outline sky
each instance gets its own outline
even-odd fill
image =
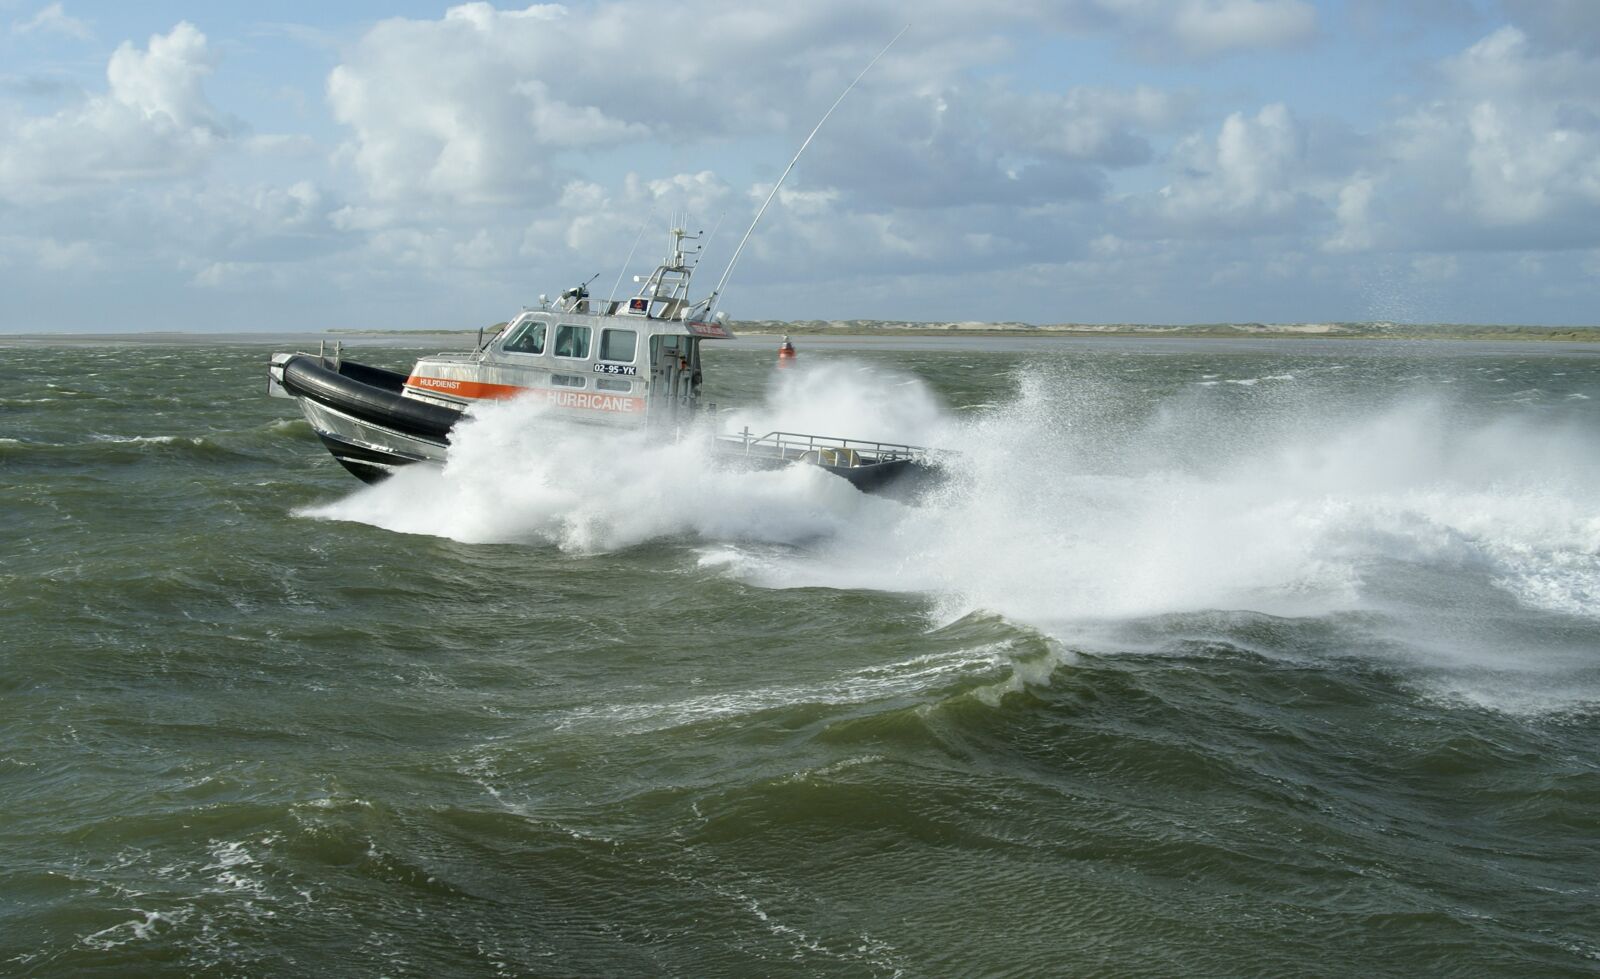
[[[734,319],[1200,323],[1361,321],[1600,325],[1600,0],[807,0],[617,0],[513,6],[362,0],[263,4],[154,0],[137,4],[0,0],[0,332],[476,329],[592,276],[602,296],[661,259],[672,223],[707,232],[696,294],[709,290],[789,158],[844,87],[902,27],[910,27],[834,113],[781,188],[729,282],[720,307]]]

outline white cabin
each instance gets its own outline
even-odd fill
[[[404,396],[460,410],[478,400],[534,395],[582,420],[625,426],[680,419],[697,408],[701,381],[700,341],[733,336],[720,320],[695,320],[686,295],[693,267],[685,263],[681,241],[689,235],[674,228],[671,257],[644,281],[637,295],[625,300],[595,300],[582,286],[567,290],[557,302],[521,312],[490,340],[473,352],[440,354],[418,360],[405,383]]]

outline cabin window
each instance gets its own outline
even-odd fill
[[[590,327],[567,324],[559,324],[556,329],[554,353],[556,357],[588,358],[592,330]]]
[[[600,360],[631,362],[635,359],[637,340],[637,331],[621,329],[607,329],[602,332]]]
[[[667,359],[682,360],[698,365],[695,338],[683,335],[663,334],[649,337],[650,362],[656,368],[663,367]]]
[[[628,393],[632,392],[632,382],[615,378],[605,377],[598,377],[595,382],[597,389],[614,392]]]
[[[526,322],[515,328],[504,344],[503,349],[508,352],[535,354],[542,354],[545,346],[546,323],[534,320]]]
[[[651,362],[659,362],[663,351],[676,357],[680,352],[679,340],[684,339],[677,335],[666,334],[653,336],[650,339]]]
[[[557,374],[553,374],[551,380],[553,386],[576,388],[580,388],[585,387],[586,382],[585,378],[577,376]]]

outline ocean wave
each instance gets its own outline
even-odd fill
[[[89,443],[72,443],[58,444],[55,448],[73,452],[81,452],[86,448],[101,446],[108,453],[136,456],[144,455],[212,461],[248,458],[247,454],[208,435],[197,436],[185,435],[131,435],[100,433],[89,433]]]
[[[730,690],[671,701],[577,707],[561,713],[556,728],[562,731],[593,728],[630,733],[642,733],[743,717],[770,711],[810,706],[831,706],[868,703],[947,690],[953,685],[963,691],[979,689],[980,682],[1014,674],[1011,643],[1001,642],[976,648],[934,653],[853,669],[814,683]]]
[[[1295,375],[1286,373],[1258,377],[1234,379],[1225,379],[1223,383],[1240,386],[1250,387],[1264,381],[1295,381]]]
[[[144,942],[162,935],[185,922],[191,916],[191,909],[182,909],[175,911],[143,911],[139,909],[130,909],[136,917],[80,937],[77,942],[84,947],[103,952],[136,942]]]
[[[945,412],[925,387],[862,367],[826,365],[781,373],[765,402],[734,417],[752,428],[875,434],[954,449],[953,479],[923,505],[910,507],[857,493],[842,481],[805,466],[764,473],[723,472],[706,464],[702,442],[659,443],[642,433],[596,434],[554,424],[536,408],[515,402],[485,408],[457,430],[444,468],[413,467],[385,483],[302,513],[469,541],[538,541],[575,553],[601,553],[663,540],[689,543],[698,563],[761,586],[884,590],[927,595],[936,621],[952,621],[981,608],[1070,644],[1085,624],[1212,609],[1237,609],[1309,620],[1361,610],[1422,619],[1441,606],[1463,614],[1512,602],[1532,613],[1595,617],[1600,606],[1600,445],[1590,428],[1502,413],[1464,415],[1449,401],[1423,398],[1330,403],[1313,385],[1281,385],[1252,412],[1183,393],[1143,405],[1116,379],[1050,366],[1019,372],[1017,395],[997,410],[968,414]],[[768,702],[761,695],[730,694],[676,706],[684,715],[738,713]],[[1481,649],[1464,635],[1455,654],[1463,670],[1476,670]],[[775,691],[771,697],[856,695],[825,691]],[[1282,382],[1296,376],[1281,371],[1241,380]]]

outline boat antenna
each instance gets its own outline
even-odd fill
[[[631,262],[632,258],[646,228],[653,217],[653,205],[646,216],[626,257],[607,300],[608,305],[616,300],[616,292]]]
[[[844,90],[824,114],[803,142],[769,193],[735,250],[722,276],[714,289],[704,302],[707,317],[713,308],[742,251],[768,207],[772,202],[785,179],[794,168],[801,156],[833,112],[851,91],[881,58],[911,27],[908,22],[873,58]]]
[[[710,241],[714,239],[718,232],[726,216],[725,208],[718,216],[717,220],[710,232],[705,238],[702,244],[702,249],[708,245]]]

